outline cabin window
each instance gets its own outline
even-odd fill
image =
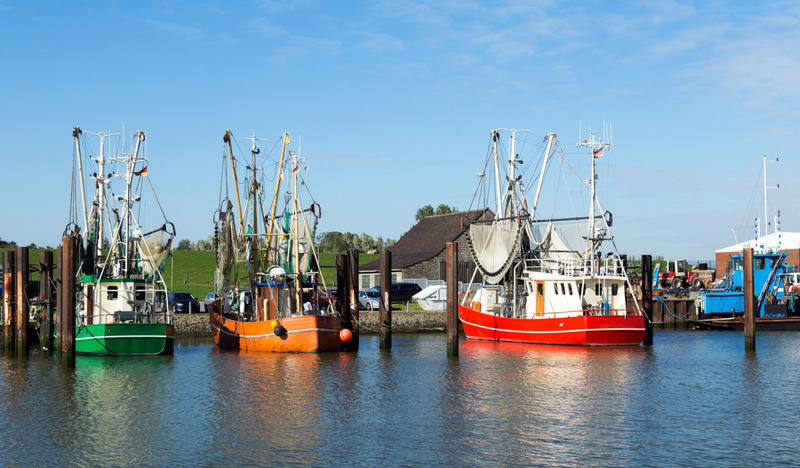
[[[572,283],[567,283],[569,295],[573,295],[573,290]]]
[[[544,284],[542,283],[537,283],[537,293],[540,297],[541,296],[544,294]]]
[[[596,296],[600,296],[601,294],[601,287],[600,283],[596,283],[595,286],[595,294]]]
[[[109,286],[107,289],[107,299],[109,300],[113,300],[117,299],[118,295],[118,290],[117,286]]]
[[[582,283],[578,283],[577,286],[578,295],[584,295],[584,284]]]
[[[138,301],[144,301],[145,299],[145,291],[143,286],[137,286],[135,289],[135,300]]]
[[[765,269],[765,263],[764,258],[756,258],[755,261],[755,269],[757,270],[761,270]]]
[[[615,296],[618,294],[619,286],[618,284],[612,284],[611,289],[611,294]]]
[[[557,283],[553,283],[553,287],[554,287],[555,294],[558,294],[559,292],[558,285]]]
[[[566,294],[565,287],[564,283],[560,283],[561,290],[561,294],[565,295]]]

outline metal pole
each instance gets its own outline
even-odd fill
[[[342,328],[352,331],[351,322],[351,314],[349,304],[349,289],[348,282],[349,278],[348,269],[347,255],[341,254],[336,256],[337,279],[336,283],[337,287],[336,308],[340,315]],[[343,349],[347,349],[346,343],[342,343]]]
[[[458,244],[449,241],[446,245],[446,267],[447,299],[446,331],[447,335],[447,357],[458,357],[459,353],[458,346],[458,283],[457,272]]]
[[[391,349],[392,333],[391,291],[391,251],[383,249],[380,253],[380,293],[379,315],[380,331],[380,349]]]

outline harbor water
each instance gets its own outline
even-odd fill
[[[797,398],[800,393],[800,333],[758,332],[756,353],[746,353],[741,332],[656,331],[652,347],[582,348],[461,341],[459,358],[447,358],[445,334],[394,335],[391,351],[380,351],[377,336],[362,336],[359,352],[312,355],[257,354],[218,350],[210,340],[178,341],[173,356],[122,358],[78,357],[76,369],[63,369],[52,356],[0,359],[0,429],[4,437],[0,455],[3,466],[330,466],[334,463],[358,466],[501,465],[591,466],[757,466],[798,465],[796,442],[800,419]]]

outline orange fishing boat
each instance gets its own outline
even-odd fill
[[[321,211],[316,201],[304,210],[298,188],[307,188],[300,171],[301,164],[307,169],[306,162],[291,151],[287,160],[288,133],[284,133],[280,159],[276,161],[276,185],[270,211],[259,216],[258,209],[263,206],[259,170],[270,162],[259,160],[260,151],[256,146],[257,137],[252,136],[252,163],[246,168],[251,171],[248,182],[246,207],[243,211],[236,174],[237,163],[231,143],[232,137],[229,129],[223,139],[229,154],[238,215],[238,224],[233,202],[225,195],[215,216],[215,243],[217,247],[217,266],[215,284],[219,298],[207,306],[215,342],[219,347],[252,351],[277,352],[315,352],[338,351],[352,336],[352,332],[342,326],[342,321],[332,304],[320,293],[327,289],[319,269],[313,238]],[[287,196],[279,195],[283,180],[291,182]],[[223,182],[227,188],[227,156],[223,161]],[[242,265],[247,274],[241,274]],[[284,206],[278,209],[282,199]]]

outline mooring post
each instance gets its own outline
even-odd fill
[[[645,337],[643,341],[644,345],[653,345],[653,323],[652,278],[652,259],[651,255],[642,255],[641,262],[641,271],[642,277],[641,282],[642,300],[642,304],[645,321]]]
[[[392,333],[391,292],[391,266],[392,260],[391,255],[391,251],[383,249],[380,253],[380,291],[379,312],[380,334],[380,349],[391,349]]]
[[[336,263],[336,284],[337,288],[336,303],[336,309],[339,313],[342,328],[352,331],[351,326],[351,315],[348,301],[349,297],[347,293],[349,290],[348,282],[349,276],[347,268],[347,255],[340,254],[335,257]],[[342,343],[342,349],[346,351],[346,343]]]
[[[29,321],[29,307],[27,293],[29,282],[29,268],[28,247],[17,247],[15,260],[16,266],[16,290],[15,343],[15,352],[17,356],[28,356],[28,351],[27,332]]]
[[[61,298],[60,302],[63,309],[62,320],[59,324],[60,339],[61,347],[61,364],[67,367],[75,367],[75,356],[76,352],[75,345],[76,326],[75,313],[76,309],[75,298],[75,286],[77,238],[66,236],[62,240],[63,245],[62,254],[61,271],[62,275],[61,282],[62,289],[58,293]]]
[[[446,287],[447,301],[446,324],[447,346],[447,357],[458,357],[459,353],[458,336],[458,279],[457,274],[458,244],[449,241],[446,245]]]
[[[38,269],[40,277],[39,293],[40,309],[40,345],[43,350],[48,353],[52,353],[53,337],[53,317],[52,290],[51,283],[53,263],[53,251],[44,250],[40,252],[40,260]]]
[[[9,356],[13,356],[14,350],[14,327],[15,305],[16,288],[15,287],[15,252],[12,250],[3,251],[3,305],[2,316],[3,338],[3,352]]]
[[[753,272],[754,264],[752,248],[745,248],[743,252],[743,283],[744,305],[744,324],[745,346],[745,351],[753,351],[756,349],[755,336],[755,331],[756,299],[754,293],[754,279]]]
[[[62,266],[63,246],[58,246],[56,250],[56,303],[55,326],[55,349],[56,355],[60,363],[62,352],[61,345],[63,341],[61,334],[63,329],[61,325],[63,322],[62,314],[63,314],[62,300],[63,296],[62,275],[63,271]]]
[[[347,295],[352,306],[351,315],[351,328],[353,336],[346,346],[347,351],[357,351],[359,348],[359,302],[358,298],[359,284],[359,250],[350,250],[348,253],[348,273],[349,275]]]

